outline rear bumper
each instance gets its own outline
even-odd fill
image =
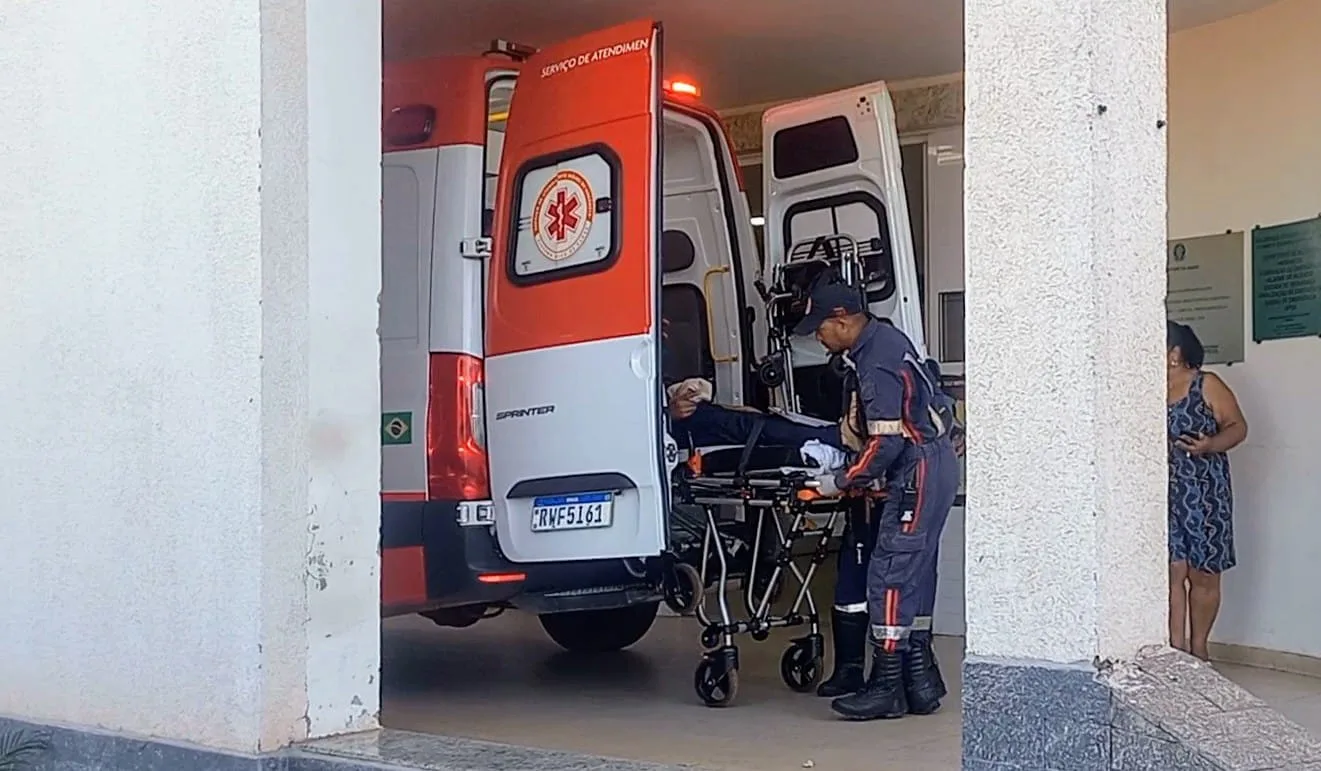
[[[458,522],[458,503],[453,501],[382,501],[382,613],[387,616],[435,609],[479,605],[511,605],[536,613],[613,608],[661,599],[652,582],[634,574],[622,560],[518,564],[504,558],[491,527],[461,527]]]

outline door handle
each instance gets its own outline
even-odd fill
[[[653,343],[650,339],[646,339],[633,349],[630,356],[629,366],[635,376],[641,380],[647,380],[653,378],[655,374],[655,359]]]

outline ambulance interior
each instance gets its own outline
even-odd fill
[[[866,294],[872,313],[892,319],[925,351],[921,304],[922,263],[915,252],[913,232],[893,115],[871,115],[868,110],[890,105],[880,84],[804,100],[767,111],[765,169],[743,167],[717,115],[700,103],[700,84],[667,81],[661,132],[660,308],[672,360],[683,376],[710,380],[716,404],[786,408],[782,391],[769,387],[755,365],[765,362],[772,330],[759,285],[770,278],[769,265],[798,249],[799,256],[821,237],[846,236],[864,268]],[[384,621],[382,722],[388,727],[458,733],[479,738],[646,759],[669,758],[678,735],[718,737],[781,706],[777,658],[789,636],[776,632],[768,645],[744,644],[749,663],[743,664],[748,715],[724,727],[693,696],[692,660],[700,653],[696,624],[688,617],[657,618],[637,644],[604,656],[561,652],[543,631],[568,648],[544,621],[525,613],[499,614],[488,609],[442,628],[405,614]],[[495,234],[507,125],[520,80],[511,72],[491,79],[486,93],[481,232],[487,238]],[[800,337],[786,342],[793,347],[792,391],[797,412],[833,422],[841,414],[841,379],[815,340]],[[604,691],[631,694],[615,705],[640,722],[593,734],[586,747],[561,722],[544,714]],[[388,289],[426,281],[435,297],[408,295],[430,316],[434,349],[438,317],[456,319],[453,309],[439,309],[435,300],[448,295],[435,275],[412,261],[391,266],[388,231],[382,314],[391,300]],[[749,186],[766,197],[764,234],[749,205]],[[382,336],[383,395],[392,351],[400,343]],[[623,737],[635,740],[646,733],[656,749],[650,753],[624,747]],[[486,701],[490,680],[480,672],[501,672],[498,698]],[[511,710],[543,715],[510,725],[502,717]],[[391,185],[386,182],[384,222],[391,224]],[[383,450],[383,476],[389,478],[392,449]],[[485,285],[502,266],[487,259]],[[746,757],[747,735],[728,751]],[[584,705],[605,727],[614,719]],[[467,346],[480,339],[479,329],[463,333]],[[782,713],[787,729],[804,718]],[[667,729],[651,732],[660,713]]]

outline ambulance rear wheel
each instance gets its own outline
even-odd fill
[[[627,648],[641,640],[652,627],[658,611],[659,602],[652,602],[622,608],[550,614],[542,615],[539,619],[548,636],[565,650],[576,653],[601,653],[617,651]]]

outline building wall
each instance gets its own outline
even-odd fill
[[[252,752],[313,734],[373,726],[377,709],[379,471],[376,300],[379,284],[379,6],[187,1],[141,4],[16,3],[6,8],[0,31],[0,136],[0,265],[0,363],[0,504],[6,536],[0,540],[0,713]],[[329,52],[342,69],[333,83],[308,70]]]
[[[1174,239],[1315,217],[1321,210],[1321,53],[1315,34],[1321,27],[1321,4],[1314,0],[1282,0],[1261,10],[1173,35],[1170,47],[1169,229]],[[1252,344],[1249,312],[1245,363],[1214,368],[1236,392],[1250,426],[1249,439],[1231,456],[1236,496],[1236,529],[1239,566],[1225,576],[1223,610],[1212,639],[1225,643],[1321,656],[1321,605],[1316,588],[1321,579],[1321,476],[1316,472],[1321,413],[1316,406],[1317,381],[1321,376],[1321,340],[1313,338]],[[1244,281],[1250,288],[1250,262]]]

